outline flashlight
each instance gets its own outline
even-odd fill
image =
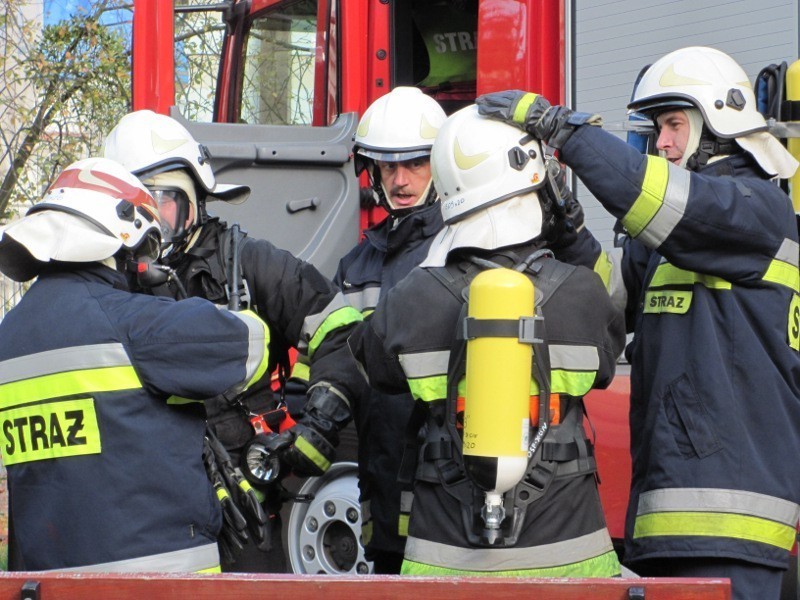
[[[240,460],[240,468],[245,477],[251,484],[260,485],[270,484],[276,481],[280,474],[280,461],[277,453],[271,452],[267,447],[268,442],[278,434],[270,432],[255,435],[244,447]]]

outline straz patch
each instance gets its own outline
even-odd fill
[[[797,351],[800,351],[800,295],[794,294],[790,304],[788,320],[788,342],[791,348]]]
[[[643,313],[662,313],[685,314],[688,310],[690,306],[692,298],[692,291],[673,291],[661,290],[659,291],[648,291],[645,296],[644,307]]]
[[[3,462],[6,466],[21,463],[48,459],[101,453],[101,444],[93,398],[53,402],[10,409],[0,413],[0,437]]]

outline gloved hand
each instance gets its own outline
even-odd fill
[[[345,400],[330,388],[318,385],[311,388],[302,416],[296,419],[296,424],[270,440],[266,447],[270,450],[279,453],[282,462],[289,466],[296,476],[302,477],[319,476],[325,473],[335,459],[335,448],[339,442],[338,432],[347,424],[351,417],[350,409]]]
[[[551,158],[546,161],[546,166],[549,182],[553,182],[549,189],[558,197],[555,208],[552,212],[552,222],[548,237],[550,243],[547,245],[552,249],[563,248],[568,246],[575,241],[579,232],[583,229],[585,218],[582,206],[574,196],[567,182],[565,167],[555,159]]]
[[[252,535],[255,544],[262,550],[267,551],[271,549],[270,523],[268,517],[261,504],[261,499],[256,491],[245,478],[239,468],[234,466],[230,455],[211,429],[207,429],[206,442],[214,456],[217,468],[224,481],[233,505],[245,521],[246,526]]]
[[[218,542],[222,560],[227,564],[234,563],[248,539],[247,528],[247,521],[237,505],[219,468],[215,453],[212,448],[210,439],[207,435],[204,440],[203,459],[207,474],[220,502],[223,514],[223,524],[218,537]]]
[[[564,145],[576,128],[583,124],[602,126],[602,119],[599,115],[577,112],[563,106],[551,106],[547,100],[538,94],[516,90],[509,90],[482,95],[476,99],[479,114],[520,127],[536,138],[558,150]]]

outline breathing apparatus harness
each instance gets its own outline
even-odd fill
[[[463,304],[448,365],[446,401],[436,403],[416,402],[406,432],[405,447],[398,480],[410,490],[413,479],[438,484],[460,504],[463,528],[469,544],[478,547],[511,547],[517,544],[528,508],[546,494],[555,477],[596,473],[592,443],[583,437],[581,426],[585,412],[559,398],[557,427],[553,429],[554,416],[551,410],[550,359],[548,341],[541,310],[551,296],[573,271],[575,267],[554,260],[551,250],[537,250],[524,260],[509,251],[498,254],[516,270],[533,278],[537,292],[535,326],[523,341],[534,346],[531,375],[539,384],[538,424],[532,425],[533,435],[528,448],[528,463],[523,479],[504,496],[505,516],[498,531],[489,536],[482,516],[483,493],[469,478],[465,469],[458,419],[458,386],[466,372],[466,346],[468,336],[519,336],[517,320],[509,327],[499,323],[483,325],[483,329],[467,323],[467,312],[469,284],[480,271],[504,266],[495,262],[469,255],[460,263],[428,270],[443,286]]]

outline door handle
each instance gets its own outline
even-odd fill
[[[294,200],[287,202],[286,207],[287,211],[291,214],[304,210],[315,210],[320,203],[319,199],[316,197],[306,199]]]

